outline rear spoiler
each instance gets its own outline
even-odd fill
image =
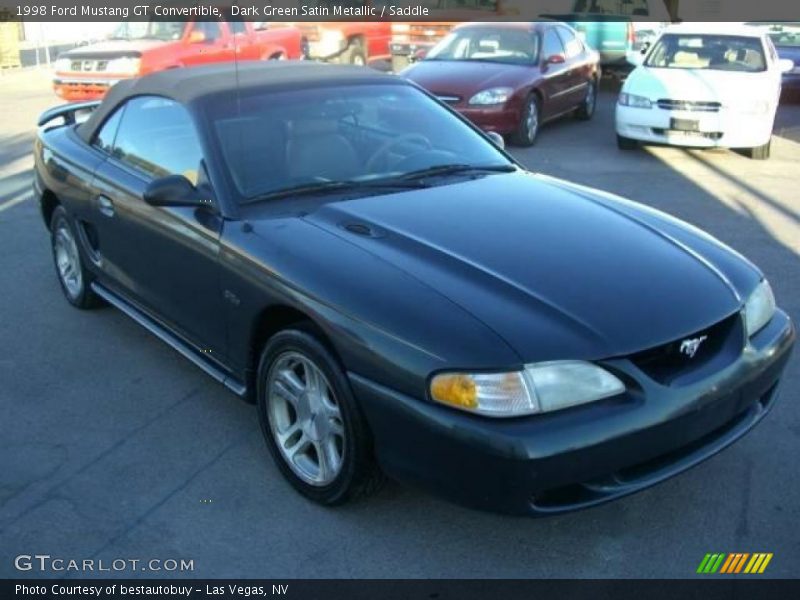
[[[47,110],[40,115],[37,121],[37,126],[41,127],[53,120],[57,118],[63,118],[65,125],[72,125],[76,123],[76,113],[85,111],[92,112],[100,105],[100,100],[90,101],[70,103],[57,106]]]

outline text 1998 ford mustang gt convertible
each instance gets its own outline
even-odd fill
[[[42,114],[35,152],[35,191],[50,233],[58,277],[68,301],[83,309],[104,300],[122,310],[236,393],[256,401],[266,443],[282,473],[302,494],[327,505],[375,490],[383,472],[473,506],[513,513],[548,514],[590,506],[640,490],[699,463],[744,435],[769,412],[796,334],[787,315],[776,308],[769,284],[752,264],[708,235],[666,215],[610,195],[525,171],[482,133],[412,83],[364,69],[323,65],[251,65],[178,69],[118,84],[99,106],[67,105]],[[75,124],[75,113],[95,108],[86,122]]]

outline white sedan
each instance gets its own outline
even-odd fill
[[[693,147],[723,147],[744,149],[750,158],[763,159],[769,158],[771,135],[780,94],[782,72],[791,71],[794,65],[791,60],[780,60],[768,36],[762,30],[740,26],[715,26],[693,24],[669,26],[650,47],[630,56],[630,61],[638,65],[624,83],[616,108],[616,127],[618,146],[622,149],[634,149],[639,142],[668,144]]]

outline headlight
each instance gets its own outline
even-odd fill
[[[469,100],[469,104],[476,105],[493,105],[505,103],[511,96],[513,92],[513,89],[508,87],[498,87],[484,90],[476,94]]]
[[[751,336],[763,328],[772,318],[776,309],[774,295],[770,285],[765,278],[758,285],[747,300],[745,304],[744,311],[746,329],[748,336]]]
[[[141,61],[139,58],[127,57],[123,58],[113,59],[107,62],[106,72],[114,74],[135,75],[139,73]]]
[[[443,373],[435,376],[430,383],[430,395],[435,401],[470,412],[493,417],[510,417],[554,411],[595,401],[624,392],[625,387],[619,379],[607,371],[591,363],[580,361],[556,361],[530,365],[521,371],[498,373]]]
[[[644,108],[648,109],[652,107],[652,103],[647,97],[621,92],[618,100],[620,105],[638,108]]]
[[[62,72],[71,70],[71,60],[68,58],[58,58],[54,63],[54,67],[55,71]]]

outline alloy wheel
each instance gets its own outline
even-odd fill
[[[341,471],[344,460],[345,434],[344,422],[333,388],[320,368],[307,356],[295,351],[289,351],[278,356],[269,370],[266,383],[268,419],[272,436],[283,458],[291,469],[300,479],[313,486],[325,486],[331,484]]]
[[[77,298],[82,291],[83,283],[80,260],[77,244],[67,223],[63,219],[58,223],[54,238],[54,253],[59,277],[70,298]]]
[[[529,141],[533,141],[535,139],[538,132],[539,122],[538,105],[535,99],[531,97],[526,116],[526,134]]]

